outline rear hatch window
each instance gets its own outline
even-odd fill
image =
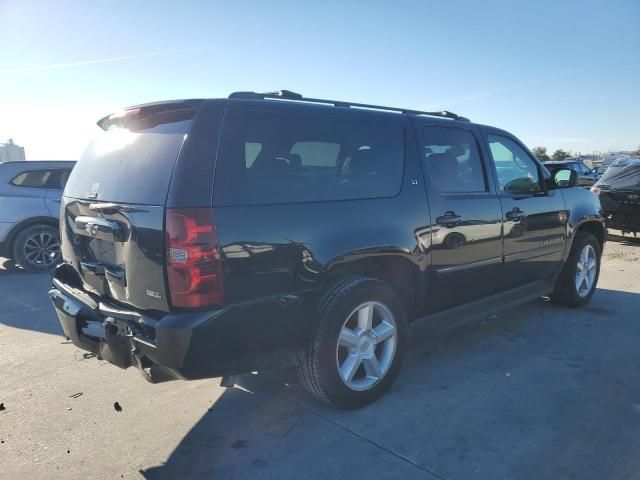
[[[74,198],[151,205],[164,205],[173,169],[185,138],[190,129],[196,107],[179,103],[177,104],[163,104],[129,110],[122,114],[109,116],[97,123],[103,130],[87,147],[70,176],[65,189],[65,195]]]

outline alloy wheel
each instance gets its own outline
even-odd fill
[[[597,260],[596,253],[591,244],[586,244],[580,253],[577,264],[575,282],[577,294],[581,297],[586,297],[591,291],[594,286],[596,275]]]
[[[398,336],[397,325],[393,314],[387,306],[377,301],[371,301],[359,305],[347,318],[341,329],[336,354],[336,362],[339,375],[346,386],[353,390],[360,391],[368,390],[380,382],[388,372],[393,362],[396,352]]]
[[[49,232],[37,232],[27,237],[23,245],[23,251],[25,259],[34,266],[40,266],[50,267],[57,263],[60,257],[60,244],[58,238]]]

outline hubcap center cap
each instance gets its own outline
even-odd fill
[[[375,334],[371,331],[364,331],[358,342],[358,350],[361,355],[368,355],[372,353],[375,347],[376,341]]]

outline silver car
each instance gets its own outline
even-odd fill
[[[14,162],[0,162],[0,256],[9,258],[22,268],[29,271],[48,271],[60,261],[60,253],[58,223],[61,196],[67,179],[75,163],[71,161],[16,161]]]

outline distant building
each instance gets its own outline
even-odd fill
[[[9,139],[7,143],[0,143],[0,162],[13,161],[22,161],[26,160],[24,147],[19,146],[14,143],[12,139]]]

